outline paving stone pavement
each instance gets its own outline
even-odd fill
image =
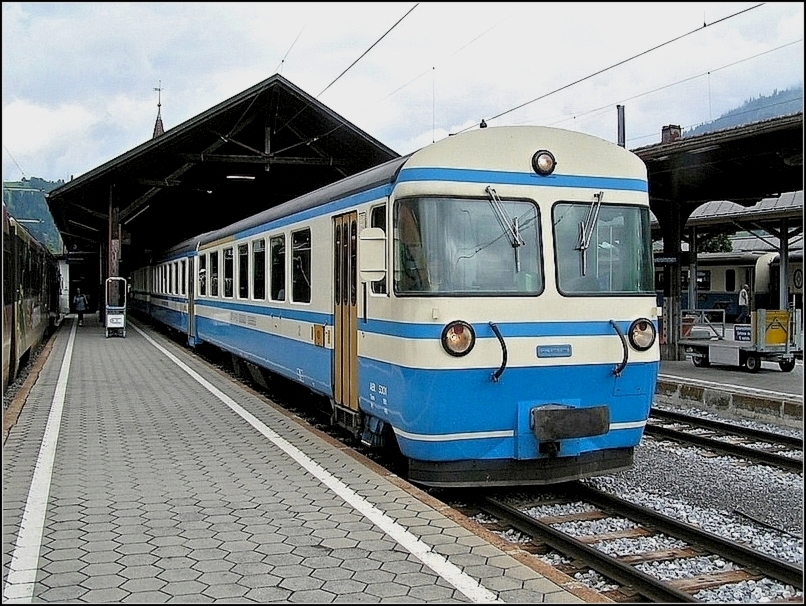
[[[191,353],[145,327],[130,322],[126,338],[106,337],[96,317],[87,316],[81,328],[69,319],[53,338],[52,348],[3,447],[3,602],[76,603],[127,602],[366,602],[370,603],[585,602],[578,594],[549,579],[456,522],[429,502],[319,433],[311,430],[225,375],[208,367]]]

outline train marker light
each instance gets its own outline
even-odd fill
[[[556,160],[552,153],[547,150],[539,150],[532,156],[532,167],[537,174],[545,176],[550,175],[554,170],[556,166]]]
[[[463,321],[454,321],[446,325],[442,333],[441,340],[443,347],[448,354],[455,357],[463,356],[471,351],[475,343],[475,332],[471,325]]]

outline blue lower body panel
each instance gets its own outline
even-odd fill
[[[331,350],[323,347],[269,334],[246,327],[214,321],[197,315],[196,320],[197,339],[214,345],[232,353],[254,364],[304,385],[315,392],[328,396],[332,395],[331,379],[332,357]]]
[[[491,379],[492,370],[425,370],[404,368],[361,358],[359,391],[361,410],[393,426],[401,453],[421,467],[445,465],[455,474],[462,468],[484,475],[497,468],[506,476],[511,472],[501,468],[524,466],[534,470],[536,460],[550,468],[560,468],[562,458],[574,477],[588,468],[596,473],[631,465],[632,450],[640,441],[655,391],[659,363],[629,364],[617,378],[611,365],[508,368],[497,383]],[[543,408],[551,411],[551,423],[540,422]],[[482,473],[486,460],[489,468]]]
[[[187,333],[188,329],[188,314],[157,305],[152,305],[151,314],[154,319],[178,331]]]

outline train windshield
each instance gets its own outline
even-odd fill
[[[555,247],[555,260],[559,291],[564,294],[577,295],[629,294],[648,294],[654,292],[654,271],[652,258],[649,209],[645,207],[597,204],[595,214],[591,214],[592,202],[578,203],[557,203],[553,210],[553,223]]]
[[[395,292],[399,294],[485,296],[516,295],[536,295],[543,290],[538,209],[532,201],[499,200],[498,207],[485,199],[470,199],[438,197],[400,199],[395,208],[395,246],[394,279]],[[515,247],[510,233],[501,223],[502,212],[517,225],[518,242]]]

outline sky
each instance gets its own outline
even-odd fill
[[[617,142],[617,105],[624,105],[627,149],[659,143],[663,125],[679,124],[684,130],[712,120],[748,100],[804,84],[804,3],[680,3],[332,2],[30,3],[2,2],[2,181],[36,177],[52,181],[81,176],[152,138],[159,99],[166,132],[277,73],[374,138],[403,155],[457,132],[477,128],[482,119],[490,126],[529,124],[567,128]]]

